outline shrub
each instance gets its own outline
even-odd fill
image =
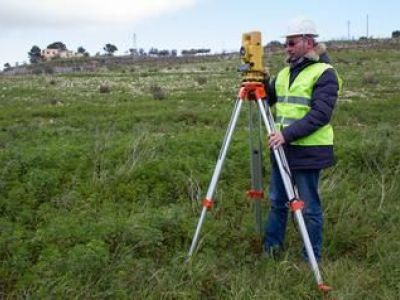
[[[203,85],[207,83],[207,78],[205,77],[196,77],[195,80],[199,85]]]
[[[100,93],[110,93],[111,91],[111,86],[108,84],[105,83],[101,84],[99,89]]]
[[[107,70],[112,72],[116,72],[120,71],[120,66],[116,63],[110,63],[106,65]]]
[[[60,103],[62,102],[57,99],[53,98],[50,99],[48,99],[47,102],[51,105],[58,105],[56,104]]]
[[[400,30],[395,30],[397,31],[393,31],[392,34],[392,38],[400,38]]]
[[[375,75],[371,72],[366,72],[365,74],[364,72],[363,79],[363,83],[366,84],[377,84],[378,82],[378,80]]]
[[[32,74],[37,75],[43,74],[43,70],[40,68],[35,68],[32,70]]]
[[[53,67],[49,66],[45,66],[44,69],[44,73],[47,74],[53,74],[54,72],[54,71]]]
[[[164,90],[159,86],[155,85],[152,85],[150,88],[150,92],[154,99],[157,100],[164,100],[166,98],[166,94]]]

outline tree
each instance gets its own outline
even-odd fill
[[[146,56],[147,55],[144,49],[142,48],[140,48],[139,51],[139,56]]]
[[[148,51],[149,56],[157,56],[159,52],[157,48],[150,48],[149,53]]]
[[[196,49],[194,50],[198,52],[196,53],[195,54],[199,53],[197,54],[207,54],[211,52],[211,50],[209,49],[202,48],[200,49]]]
[[[11,66],[8,62],[4,64],[4,70],[8,70],[11,69]]]
[[[84,54],[86,53],[86,49],[84,47],[80,46],[77,48],[77,53]]]
[[[392,38],[400,38],[400,30],[395,30],[397,31],[393,31],[392,34]]]
[[[277,40],[274,40],[270,41],[267,45],[267,47],[281,47],[283,46],[281,42]]]
[[[115,53],[114,52],[118,50],[118,49],[115,45],[108,43],[104,46],[103,50],[109,55],[111,56]]]
[[[190,55],[190,56],[200,54],[207,54],[211,52],[211,49],[208,49],[202,48],[200,49],[194,49],[186,50],[182,50],[181,53],[183,56]]]
[[[87,52],[85,48],[81,46],[80,45],[77,49],[77,53],[80,54],[81,54],[86,57],[89,57],[89,52]]]
[[[130,48],[129,51],[130,55],[133,56],[138,56],[139,54],[138,55],[138,50],[135,48]]]
[[[47,47],[48,49],[52,49],[67,50],[67,48],[65,44],[59,41],[51,43]]]
[[[169,50],[163,49],[165,50],[159,50],[157,54],[157,56],[169,56],[170,54]]]
[[[37,63],[42,59],[41,50],[38,46],[34,45],[31,49],[29,53],[28,51],[28,56],[31,63]]]

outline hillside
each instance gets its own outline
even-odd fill
[[[190,263],[184,263],[201,209],[201,200],[205,193],[229,119],[240,80],[236,70],[239,60],[230,57],[185,62],[175,60],[165,64],[150,60],[137,65],[119,64],[89,72],[44,75],[0,76],[0,298],[19,298],[218,299],[319,299],[311,272],[300,256],[300,239],[293,225],[289,223],[285,255],[279,262],[264,259],[254,231],[252,208],[244,193],[249,187],[249,160],[247,128],[247,107],[243,110],[216,194],[217,205],[207,216],[198,250]],[[329,53],[344,81],[344,90],[334,114],[337,165],[323,173],[321,190],[325,214],[323,276],[335,288],[332,296],[338,299],[397,299],[400,292],[400,248],[398,234],[400,223],[399,193],[400,151],[399,119],[400,111],[400,50],[375,48],[371,49],[338,49]],[[267,63],[273,75],[283,66],[283,54],[268,53]],[[265,187],[269,181],[269,159],[265,152]],[[264,200],[264,217],[270,204]]]
[[[204,63],[221,59],[232,59],[239,55],[238,50],[237,52],[227,53],[200,55],[168,56],[156,56],[152,55],[140,56],[125,55],[119,56],[98,55],[87,57],[63,58],[56,58],[51,60],[5,68],[0,75],[18,75],[63,74],[85,72],[91,72],[114,71],[118,70],[121,66],[125,67],[129,65],[131,70],[137,67],[141,68],[143,66],[150,65],[162,68],[173,66],[177,64]],[[349,50],[378,50],[391,50],[400,48],[400,38],[386,38],[378,39],[370,38],[372,39],[350,40],[332,40],[323,42],[332,50],[338,51]],[[276,42],[265,45],[264,49],[267,54],[272,53],[280,53],[284,52],[284,46],[276,41]]]

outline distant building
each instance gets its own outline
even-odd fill
[[[54,58],[70,58],[78,56],[74,52],[70,50],[52,49],[47,48],[42,50],[42,56],[44,60],[50,60]]]

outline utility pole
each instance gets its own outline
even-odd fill
[[[134,56],[138,56],[138,53],[136,41],[136,33],[133,33],[133,38],[132,42],[133,40],[132,48],[129,50],[130,54],[130,55]]]
[[[348,20],[347,23],[347,28],[348,36],[348,40],[352,39],[350,37],[350,20]]]
[[[369,17],[367,14],[366,19],[366,36],[368,39],[369,35]]]
[[[134,33],[133,36],[133,49],[137,49],[136,40],[136,33]]]

